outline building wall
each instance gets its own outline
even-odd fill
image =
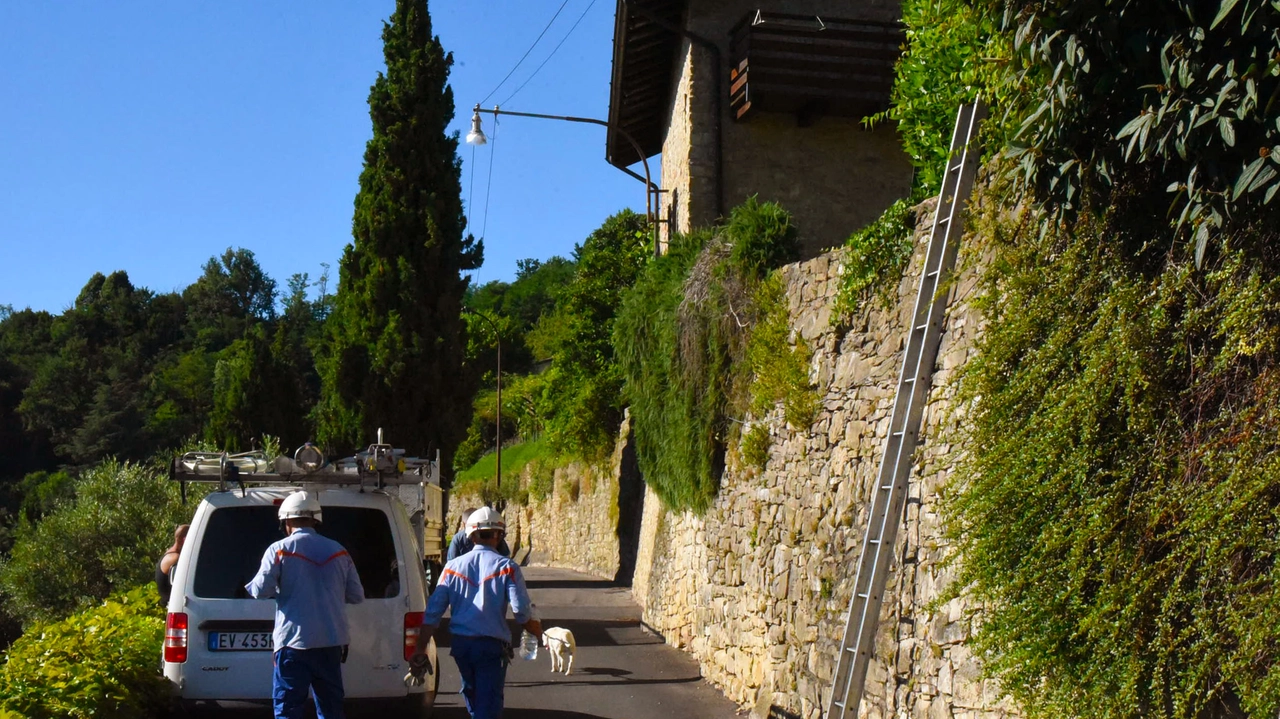
[[[724,187],[723,208],[726,212],[752,195],[779,202],[792,213],[799,230],[804,258],[811,258],[832,247],[841,245],[848,235],[878,217],[889,204],[909,194],[913,172],[894,129],[889,123],[868,131],[857,118],[824,117],[807,127],[800,127],[792,115],[757,112],[745,122],[734,122],[728,100],[729,30],[746,15],[759,9],[800,14],[829,15],[855,19],[892,20],[899,14],[896,0],[854,3],[825,0],[791,1],[691,0],[686,28],[720,47],[721,115]],[[686,40],[680,51],[676,85],[662,157],[664,215],[670,209],[674,227],[681,232],[713,223],[718,215],[715,175],[716,140],[713,65],[710,51]]]

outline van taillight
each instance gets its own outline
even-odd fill
[[[404,657],[406,661],[410,659],[416,654],[421,630],[420,628],[424,614],[423,612],[409,612],[404,615]]]
[[[188,650],[188,615],[184,613],[169,613],[167,617],[163,648],[164,661],[170,663],[183,663],[187,660]]]

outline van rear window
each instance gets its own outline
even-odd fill
[[[211,513],[202,540],[194,578],[194,594],[202,598],[248,598],[244,588],[257,571],[266,548],[283,537],[275,506],[220,507]],[[399,596],[399,586],[394,540],[386,514],[379,509],[354,507],[325,507],[319,533],[341,543],[352,556],[367,598]]]

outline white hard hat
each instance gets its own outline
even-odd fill
[[[293,493],[284,499],[278,510],[278,516],[281,521],[292,518],[311,518],[318,522],[322,522],[322,512],[320,503],[313,493],[303,491]]]
[[[468,537],[478,531],[495,529],[505,533],[505,521],[500,513],[490,507],[482,507],[469,516],[466,523],[466,532]]]

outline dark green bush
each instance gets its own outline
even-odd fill
[[[151,586],[142,586],[112,597],[109,601],[56,622],[35,624],[9,648],[0,676],[0,719],[6,716],[6,710],[26,719],[140,719],[165,715],[170,686],[158,671],[165,619]]]
[[[760,203],[754,195],[740,206],[733,208],[720,233],[730,247],[732,264],[742,272],[753,275],[761,275],[767,270],[796,261],[799,257],[799,246],[796,240],[796,229],[791,223],[791,215],[775,202]]]
[[[631,407],[638,463],[646,481],[668,506],[704,511],[717,494],[728,444],[736,439],[737,425],[729,418],[746,414],[752,375],[746,360],[748,342],[760,319],[757,292],[767,272],[797,254],[796,242],[788,214],[774,203],[758,203],[753,199],[732,211],[725,226],[673,241],[668,254],[652,262],[625,297],[614,330],[616,353],[626,380],[625,395]],[[768,342],[770,347],[792,349],[784,330],[782,340]]]
[[[627,209],[610,217],[574,250],[575,272],[572,281],[558,293],[555,311],[543,317],[529,339],[534,348],[550,355],[551,367],[539,381],[542,425],[548,442],[558,453],[595,461],[611,453],[622,414],[622,379],[611,340],[616,315],[624,292],[635,282],[652,250],[646,219]]]
[[[178,486],[153,469],[142,465],[108,461],[89,470],[76,481],[74,502],[60,504],[37,523],[20,524],[11,554],[0,566],[0,584],[6,599],[6,612],[24,622],[58,620],[76,610],[98,602],[115,592],[150,581],[160,552],[171,543],[175,525],[189,521],[193,508],[181,505]]]

